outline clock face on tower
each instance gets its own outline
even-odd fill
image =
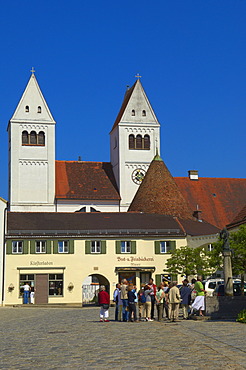
[[[138,168],[136,169],[132,172],[132,176],[131,176],[134,183],[138,184],[139,185],[140,185],[146,173],[146,171],[144,169]]]

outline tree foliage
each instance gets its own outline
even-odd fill
[[[230,247],[232,250],[232,260],[233,274],[238,275],[242,275],[246,274],[246,225],[241,225],[243,226],[240,226],[238,231],[236,232],[231,233],[230,238]]]
[[[171,258],[167,259],[165,272],[166,271],[171,274],[179,274],[183,276],[187,277],[191,275],[205,275],[211,273],[211,270],[207,256],[207,254],[204,249],[205,248],[200,247],[196,248],[192,248],[188,246],[182,246],[182,247],[171,252]]]

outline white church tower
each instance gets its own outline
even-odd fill
[[[157,151],[160,153],[160,125],[150,104],[139,78],[141,76],[135,76],[138,77],[135,83],[131,88],[127,90],[120,110],[112,129],[110,133],[110,154],[111,162],[121,198],[121,202],[120,211],[127,211],[130,204],[149,166]]]
[[[9,122],[8,128],[9,140],[9,202],[11,211],[54,211],[55,197],[55,122],[42,93],[40,89],[33,70],[31,76],[24,92],[12,117]]]

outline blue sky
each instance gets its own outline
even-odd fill
[[[56,129],[56,160],[77,160],[80,155],[82,160],[97,161],[109,161],[109,132],[120,108],[126,87],[135,83],[135,73],[141,73],[143,86],[161,124],[161,155],[173,176],[186,176],[189,169],[198,169],[201,177],[246,177],[246,147],[245,143],[246,119],[246,0],[157,0],[153,2],[143,0],[127,1],[85,1],[81,0],[67,1],[15,1],[1,3],[0,22],[1,47],[0,72],[0,115],[2,180],[0,184],[0,196],[7,198],[8,160],[8,141],[6,128],[30,76],[30,69],[34,66],[39,84],[57,124]]]

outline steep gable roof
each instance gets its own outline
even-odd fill
[[[23,122],[27,123],[40,122],[50,124],[54,124],[55,122],[53,117],[49,109],[45,99],[42,93],[34,73],[32,73],[22,96],[12,117],[10,121],[13,122]],[[25,111],[27,106],[29,111]],[[41,107],[40,111],[38,111],[38,107]]]
[[[56,161],[56,198],[61,199],[107,200],[120,200],[120,199],[113,173],[111,164],[106,162],[96,162],[62,161]]]
[[[129,212],[133,211],[149,213],[157,213],[175,216],[186,219],[193,219],[191,210],[177,185],[162,159],[157,154],[151,163],[147,172],[128,210]]]
[[[116,127],[117,127],[119,123],[148,123],[159,124],[159,123],[149,101],[141,83],[139,79],[137,79],[133,86],[126,91],[122,105],[113,126],[111,131]],[[134,109],[135,115],[131,114]],[[142,114],[143,111],[145,111],[145,115]]]
[[[198,205],[199,210],[201,210],[201,218],[206,221],[222,229],[224,227],[232,221],[246,203],[246,179],[220,178],[207,178],[199,177],[199,180],[191,180],[187,177],[176,177],[175,180],[179,188],[192,210],[196,210]]]

